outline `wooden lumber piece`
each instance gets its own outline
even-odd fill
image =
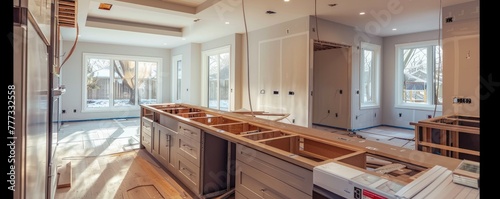
[[[71,161],[69,161],[69,162],[59,168],[57,172],[58,176],[57,188],[60,188],[71,187],[72,177]]]

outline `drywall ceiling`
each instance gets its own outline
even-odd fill
[[[439,8],[462,3],[469,2],[474,0],[314,0],[290,0],[286,2],[282,0],[105,0],[101,1],[93,0],[77,0],[78,6],[77,20],[78,28],[61,27],[61,34],[64,41],[74,41],[78,31],[79,35],[78,41],[162,48],[172,48],[189,43],[201,43],[232,34],[245,32],[244,13],[246,17],[248,32],[305,16],[316,15],[320,18],[351,26],[381,37],[440,29],[440,15],[446,16],[450,13],[441,13]],[[108,3],[112,4],[111,10],[102,10],[98,9],[100,3]],[[274,11],[276,14],[266,14],[266,11]],[[366,12],[360,16],[359,12]]]

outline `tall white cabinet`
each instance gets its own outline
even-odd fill
[[[301,33],[288,36],[259,42],[259,79],[258,83],[259,89],[259,94],[257,98],[257,110],[272,113],[280,113],[291,114],[280,122],[290,123],[302,126],[308,126],[308,92],[308,60],[309,50],[308,37],[307,33]]]

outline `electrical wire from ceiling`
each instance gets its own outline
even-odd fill
[[[319,35],[318,19],[317,12],[317,0],[315,0],[314,10],[315,16],[315,22],[317,39],[320,43],[321,41]]]
[[[438,24],[439,28],[438,35],[438,49],[439,61],[439,65],[437,68],[437,73],[438,74],[434,75],[435,80],[434,80],[436,83],[435,82],[434,102],[433,119],[436,115],[437,108],[438,104],[439,88],[439,86],[440,76],[442,72],[441,69],[443,66],[442,60],[441,43],[442,19],[442,0],[440,0],[439,3],[439,15]]]
[[[75,23],[76,31],[76,35],[74,43],[68,55],[64,60],[59,67],[59,71],[66,62],[71,56],[75,49],[76,45],[78,41],[79,30],[79,26],[78,23]]]
[[[246,47],[246,53],[247,71],[247,84],[248,98],[249,102],[250,112],[253,117],[255,117],[255,115],[253,111],[251,98],[250,85],[250,73],[249,54],[249,36],[248,32],[247,25],[246,17],[244,0],[242,0],[242,11],[244,22],[245,29]]]

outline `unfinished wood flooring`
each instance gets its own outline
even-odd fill
[[[137,118],[129,121],[117,120],[94,122],[92,126],[89,122],[66,124],[61,132],[62,138],[56,149],[56,160],[60,166],[66,165],[67,162],[71,162],[72,178],[71,187],[61,188],[56,189],[55,199],[135,199],[162,198],[169,199],[194,198],[192,194],[167,173],[142,149],[138,149],[138,145],[134,131],[138,132],[139,122]],[[88,134],[94,134],[91,139]],[[81,137],[75,134],[84,134]],[[76,139],[65,139],[71,137]],[[103,136],[108,132],[107,137]]]

